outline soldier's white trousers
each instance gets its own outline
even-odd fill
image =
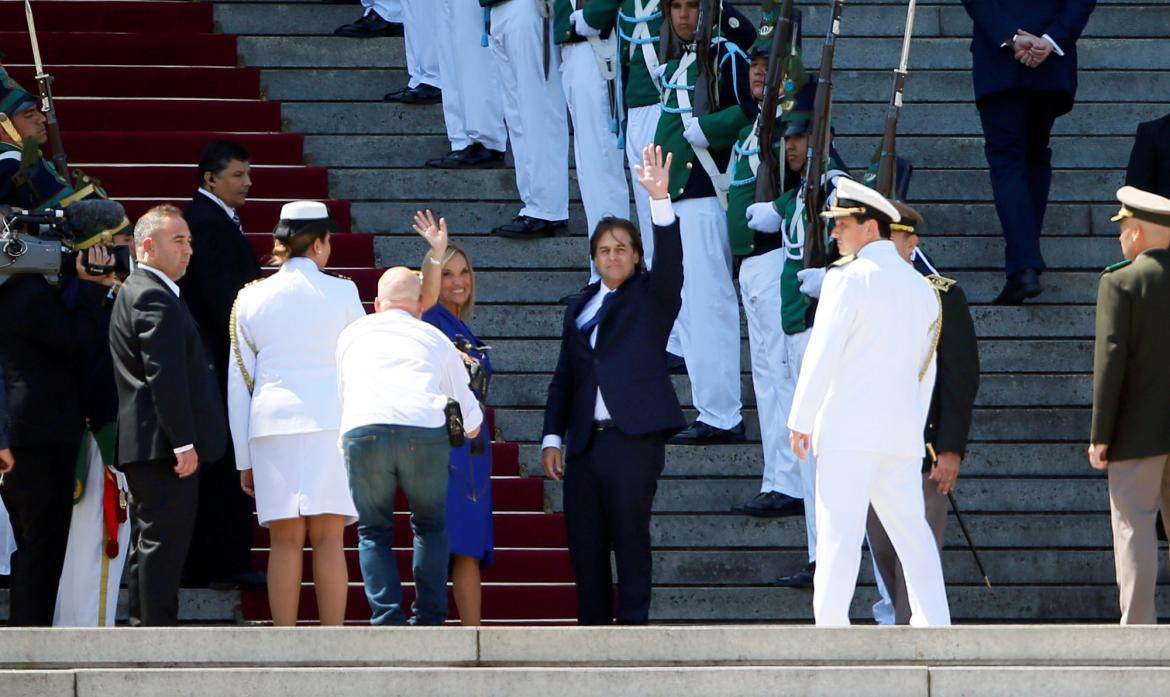
[[[441,83],[439,60],[439,40],[450,40],[450,35],[438,33],[439,3],[434,0],[401,0],[407,68],[410,77],[408,85],[412,88],[425,84],[441,88],[445,86]]]
[[[630,174],[637,215],[638,228],[641,234],[648,268],[653,257],[653,239],[649,195],[639,182],[635,166],[642,165],[644,148],[654,142],[661,108],[657,103],[645,106],[630,108],[627,113],[625,152]]]
[[[96,442],[88,432],[82,442],[90,462],[84,496],[73,508],[65,559],[59,585],[53,622],[54,626],[69,626],[90,627],[114,625],[120,583],[129,545],[130,524],[128,519],[117,527],[118,555],[111,559],[105,555],[104,494],[106,469]],[[126,490],[124,480],[119,476],[122,489]]]
[[[587,219],[588,233],[590,238],[602,217],[611,216],[628,219],[630,215],[630,193],[626,177],[623,151],[617,147],[617,135],[611,130],[612,118],[607,83],[602,77],[593,49],[587,41],[561,45],[561,74],[562,84],[573,126],[574,150],[578,186]],[[591,261],[591,283],[599,278]]]
[[[443,82],[443,110],[446,129],[452,151],[461,150],[476,142],[495,151],[506,151],[507,137],[503,112],[503,99],[494,56],[490,48],[480,45],[484,30],[484,13],[477,0],[438,0],[438,26],[435,33],[444,40],[438,41],[439,72]]]
[[[813,603],[816,626],[845,626],[849,624],[849,611],[858,575],[868,507],[872,503],[902,563],[907,586],[912,626],[946,626],[951,622],[938,549],[925,517],[920,458],[906,458],[866,452],[826,449],[822,443],[817,464],[816,512],[819,529]]]
[[[544,74],[543,19],[536,3],[529,0],[508,0],[491,8],[491,48],[496,61],[503,98],[505,120],[515,163],[517,188],[523,204],[519,214],[545,220],[563,220],[568,218],[568,134],[566,105],[558,73],[560,56],[555,46],[550,47],[550,66],[547,80]]]
[[[715,196],[686,200],[673,203],[679,222],[683,253],[684,277],[681,308],[676,323],[691,385],[692,400],[702,422],[721,429],[730,429],[741,421],[740,339],[738,301],[731,276],[732,259],[727,229],[726,214]]]
[[[387,21],[399,23],[403,22],[402,0],[362,0],[363,11],[367,12],[372,9],[382,18]]]

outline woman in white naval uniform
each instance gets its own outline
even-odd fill
[[[300,201],[284,205],[275,235],[273,258],[281,267],[270,277],[240,290],[231,317],[232,355],[229,361],[228,400],[230,427],[243,489],[255,498],[259,522],[270,529],[271,546],[268,565],[268,594],[274,625],[291,626],[297,621],[302,575],[303,547],[307,531],[313,551],[313,575],[321,624],[340,625],[344,620],[348,578],[343,546],[343,528],[358,519],[339,445],[340,407],[336,375],[335,352],[338,335],[352,321],[365,315],[355,283],[323,272],[331,251],[329,233],[336,228],[323,203]]]

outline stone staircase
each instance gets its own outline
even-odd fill
[[[1170,644],[1165,627],[973,626],[929,630],[865,627],[830,629],[723,625],[699,627],[593,628],[301,629],[210,628],[142,629],[132,631],[0,629],[0,693],[30,697],[139,697],[144,694],[183,697],[382,697],[400,695],[514,697],[594,697],[674,697],[682,695],[701,697],[972,697],[1163,697],[1170,677]]]
[[[948,529],[944,561],[953,613],[958,621],[1110,621],[1118,618],[1105,483],[1086,463],[1095,282],[1099,270],[1120,257],[1111,215],[1136,124],[1170,111],[1170,47],[1162,38],[1170,22],[1170,1],[1131,2],[1100,1],[1080,45],[1081,85],[1076,109],[1057,122],[1052,143],[1056,168],[1043,246],[1050,268],[1039,301],[1020,308],[988,306],[1002,282],[1002,252],[969,77],[970,22],[958,2],[920,2],[898,149],[917,166],[909,197],[928,219],[922,243],[945,273],[959,279],[973,304],[984,370],[972,437],[957,496],[994,586],[985,588],[953,520]],[[381,104],[381,95],[405,82],[402,39],[348,40],[328,35],[358,12],[355,7],[291,2],[215,2],[217,27],[237,36],[242,63],[258,70],[266,97],[282,100],[286,129],[302,133],[310,162],[328,167],[331,197],[350,200],[355,229],[372,233],[382,266],[417,263],[417,245],[408,229],[411,212],[426,205],[443,212],[480,273],[476,331],[494,346],[496,426],[506,439],[521,442],[521,467],[539,478],[540,417],[564,309],[556,301],[586,280],[586,230],[574,183],[569,236],[523,243],[492,238],[485,233],[518,209],[511,169],[447,173],[424,169],[420,163],[447,150],[440,108]],[[728,514],[728,507],[756,492],[762,465],[743,329],[743,391],[750,444],[707,448],[671,447],[656,502],[654,621],[809,620],[810,595],[767,586],[772,579],[802,563],[804,530],[801,520],[760,521]],[[903,26],[904,2],[848,3],[837,51],[835,121],[839,149],[854,171],[864,168],[877,143]],[[805,61],[817,65],[829,3],[798,2],[805,15]],[[868,563],[864,563],[853,617],[865,620],[874,595]],[[552,510],[560,510],[560,487],[548,481],[546,491]],[[685,375],[675,380],[684,405],[691,403]],[[1161,613],[1170,616],[1170,594],[1159,588]],[[753,18],[759,9],[737,2]]]

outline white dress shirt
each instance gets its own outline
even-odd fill
[[[336,351],[338,386],[341,402],[340,434],[366,425],[383,424],[431,428],[443,426],[446,422],[444,411],[449,397],[460,404],[466,432],[470,432],[482,425],[483,417],[478,401],[470,389],[467,369],[450,339],[435,327],[401,310],[392,309],[361,318],[348,326],[339,337]]]
[[[179,298],[181,293],[179,286],[165,274],[144,262],[138,262],[138,266],[152,274],[164,282],[165,285]],[[187,444],[173,449],[174,454],[177,455],[188,451],[194,449],[194,444]]]
[[[243,232],[241,223],[235,209],[229,206],[221,199],[206,189],[200,187],[197,191],[213,201],[222,208],[229,218],[239,226],[241,226],[241,233]]]
[[[575,321],[579,329],[596,315],[607,296],[617,289],[608,287],[605,283],[601,282],[597,293],[586,302]],[[653,225],[664,226],[672,224],[676,218],[669,199],[651,199],[650,204]],[[604,401],[600,388],[598,386],[594,410],[594,421],[610,421],[611,415]],[[563,447],[563,434],[544,434],[541,445],[542,449],[552,447],[559,448]],[[590,346],[595,348],[600,325],[599,323],[593,329],[589,337]]]

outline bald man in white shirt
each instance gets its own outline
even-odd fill
[[[417,592],[410,624],[442,625],[447,617],[448,538],[446,524],[447,467],[450,445],[444,411],[451,399],[458,404],[468,438],[477,437],[484,416],[468,384],[468,372],[450,340],[434,326],[420,320],[422,285],[418,274],[401,266],[388,270],[379,281],[374,314],[354,321],[339,336],[337,351],[338,383],[342,409],[340,430],[352,495],[358,514],[359,559],[374,625],[406,625],[401,585],[392,547],[395,490],[401,487],[410,504],[412,528],[414,532],[413,575]]]

